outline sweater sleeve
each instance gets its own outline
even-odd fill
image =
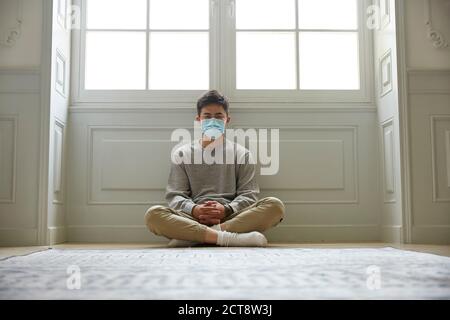
[[[238,166],[237,171],[236,195],[237,195],[233,201],[229,203],[230,206],[235,213],[255,203],[258,199],[258,195],[260,191],[259,186],[256,180],[256,165],[253,161],[248,159],[252,159],[251,153],[247,152],[245,156],[246,156],[246,160],[244,163],[240,163],[236,164]]]
[[[189,180],[187,174],[183,165],[171,162],[170,172],[166,189],[165,199],[167,200],[169,207],[175,210],[183,211],[188,214],[192,215],[192,210],[195,204],[191,198],[191,190]]]

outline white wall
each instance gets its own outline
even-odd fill
[[[194,114],[194,104],[169,106],[142,104],[138,106],[102,105],[71,106],[67,122],[66,100],[53,93],[55,49],[60,47],[68,60],[66,36],[54,41],[45,67],[41,67],[42,21],[41,0],[25,0],[24,5],[24,22],[21,36],[12,48],[0,47],[0,155],[2,180],[0,184],[0,244],[38,244],[39,212],[45,202],[47,243],[63,241],[67,227],[66,241],[164,241],[146,231],[142,215],[151,204],[164,203],[163,196],[167,179],[170,130],[175,127],[191,127]],[[379,75],[376,80],[376,100],[373,105],[323,106],[301,104],[296,110],[273,105],[262,111],[257,104],[230,106],[235,127],[281,127],[281,175],[261,178],[262,196],[274,195],[286,202],[287,218],[276,228],[266,233],[271,241],[402,241],[402,180],[400,176],[399,115],[396,109],[397,81],[394,70],[391,78],[394,90],[381,97]],[[409,69],[406,97],[410,141],[412,229],[412,242],[450,243],[450,100],[449,49],[434,49],[421,26],[423,9],[422,0],[405,0],[406,65]],[[397,60],[393,24],[375,34],[375,69],[378,74],[380,58],[391,48],[393,71]],[[432,7],[433,23],[448,38],[448,1],[435,0]],[[68,150],[65,178],[58,189],[53,186],[53,176],[61,166],[52,164],[53,152]],[[55,119],[66,129],[67,145],[54,138],[58,128]],[[42,180],[40,162],[46,164],[46,181]],[[41,101],[48,93],[48,101],[44,110]],[[392,173],[393,180],[387,182],[386,170]],[[392,149],[392,157],[382,156]],[[61,147],[53,144],[57,140]]]
[[[0,67],[16,68],[31,67],[39,67],[41,60],[42,21],[42,0],[23,0],[23,16],[22,33],[13,47],[0,46]],[[0,30],[2,31],[1,36],[6,34],[6,28],[13,26],[13,19],[15,15],[13,11],[14,8],[11,4],[18,1],[2,1],[2,4],[7,10],[0,10]]]
[[[386,242],[403,242],[403,214],[402,193],[400,141],[399,100],[399,90],[397,72],[397,65],[396,20],[396,10],[395,1],[381,1],[380,24],[378,29],[374,30],[374,55],[375,89],[378,115],[377,124],[379,147],[380,176],[381,184],[380,195],[381,213],[381,239]]]
[[[406,60],[408,68],[422,68],[433,69],[450,68],[450,64],[449,49],[439,50],[433,48],[431,40],[427,38],[426,28],[424,23],[425,19],[425,0],[406,0],[405,5],[406,41],[407,58]],[[450,0],[431,0],[431,16],[434,28],[443,34],[447,41],[450,41]]]
[[[406,12],[406,45],[407,51],[406,62],[408,70],[407,77],[408,84],[406,96],[409,121],[411,176],[412,242],[419,243],[450,243],[450,46],[446,48],[435,48],[426,36],[423,16],[424,10],[423,1],[417,0],[409,0],[405,2]],[[450,38],[450,1],[440,0],[431,1],[433,27],[441,32],[448,42]]]
[[[70,66],[71,30],[68,26],[69,20],[64,6],[70,6],[71,1],[65,0],[53,0],[52,25],[50,59],[47,63],[47,68],[51,68],[49,80],[49,108],[48,139],[49,143],[48,156],[48,182],[47,187],[48,193],[47,197],[48,201],[45,209],[47,218],[48,236],[47,240],[50,244],[64,242],[66,221],[65,217],[66,205],[66,176],[65,171],[66,167],[66,163],[68,111],[68,104],[70,92]]]
[[[35,0],[24,1],[24,8],[22,34],[13,47],[0,46],[0,164],[0,174],[2,178],[0,182],[0,244],[13,245],[21,244],[28,245],[37,243],[38,214],[40,131],[40,65],[42,6],[41,1]],[[13,14],[7,11],[0,11],[2,26]],[[6,31],[2,28],[2,34]]]
[[[57,22],[57,7],[61,0],[29,1],[23,0],[23,23],[20,36],[12,46],[0,46],[0,164],[2,180],[0,186],[0,245],[11,245],[51,244],[64,241],[65,213],[64,201],[65,189],[65,129],[67,122],[67,107],[69,94],[70,62],[70,30]],[[17,0],[2,1],[2,16],[8,18],[15,16]]]

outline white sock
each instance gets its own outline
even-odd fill
[[[167,246],[170,247],[188,247],[200,244],[200,242],[189,240],[183,240],[175,239],[171,239],[168,244]],[[220,223],[209,227],[217,231],[221,231]]]
[[[265,247],[267,244],[267,240],[265,236],[261,233],[256,231],[245,233],[236,233],[225,231],[219,231],[218,234],[217,242],[216,244],[220,246],[226,246],[249,247]]]
[[[190,247],[195,245],[199,243],[198,242],[189,240],[171,239],[167,245],[167,247]]]

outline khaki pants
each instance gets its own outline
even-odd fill
[[[189,240],[203,243],[208,226],[200,223],[193,217],[186,213],[160,205],[156,205],[149,208],[145,215],[145,221],[149,230],[156,235],[164,236],[170,239]],[[259,200],[252,205],[245,208],[228,216],[223,221],[226,231],[241,233],[255,231],[262,232],[280,223],[284,219],[285,208],[284,204],[278,199],[274,197],[267,197]]]

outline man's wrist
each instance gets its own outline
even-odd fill
[[[191,209],[191,215],[194,216],[194,212],[196,212],[194,210],[197,205],[198,204],[194,204]]]
[[[225,216],[228,216],[234,212],[232,208],[229,204],[225,204],[224,206],[225,210]]]

